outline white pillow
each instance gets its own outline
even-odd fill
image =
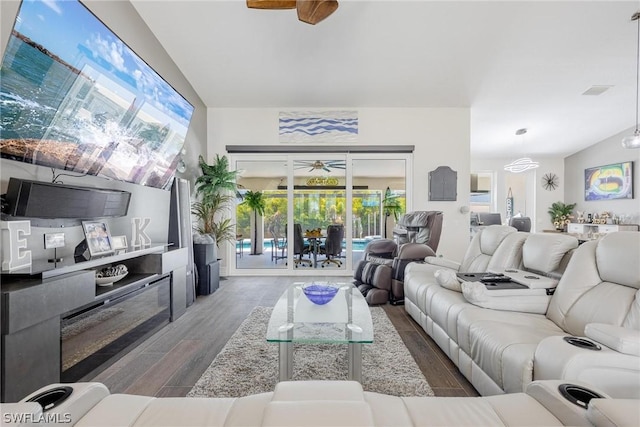
[[[462,288],[455,272],[451,270],[440,269],[435,272],[434,276],[436,280],[442,287],[458,292],[462,292]]]

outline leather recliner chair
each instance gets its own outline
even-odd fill
[[[442,227],[443,216],[441,211],[415,211],[406,214],[401,217],[393,231],[394,239],[378,239],[371,242],[365,247],[363,259],[357,267],[354,276],[354,282],[365,296],[369,304],[382,304],[390,300],[392,304],[402,304],[404,297],[404,270],[409,263],[423,260],[428,256],[434,256],[439,243]],[[390,280],[386,280],[387,274],[383,269],[378,273],[379,277],[375,279],[371,267],[367,268],[366,263],[386,266],[391,269]],[[369,296],[371,292],[375,293]]]

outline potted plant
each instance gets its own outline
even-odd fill
[[[575,208],[576,204],[566,204],[562,202],[554,202],[549,209],[548,212],[550,214],[551,220],[556,230],[560,230],[564,231],[569,223],[572,216],[573,209]]]
[[[222,242],[235,242],[235,226],[227,215],[234,201],[237,188],[236,179],[238,172],[229,170],[229,163],[227,157],[217,155],[211,165],[207,164],[203,157],[199,156],[199,166],[203,174],[196,179],[196,195],[200,200],[192,204],[192,214],[196,216],[199,221],[193,226],[198,235],[194,237],[194,261],[198,275],[198,294],[207,295],[213,292],[217,286],[213,287],[212,283],[218,284],[217,277],[212,280],[207,280],[210,264],[217,260],[217,249]]]
[[[262,240],[262,218],[265,211],[266,204],[262,191],[253,191],[249,190],[244,194],[242,203],[246,204],[253,212],[252,223],[251,255],[257,255],[262,254],[263,249],[261,244],[259,244]]]
[[[236,179],[239,171],[230,171],[227,157],[216,155],[214,162],[209,166],[201,155],[198,162],[203,174],[196,179],[196,196],[202,197],[200,201],[193,203],[192,212],[198,219],[198,224],[194,227],[198,233],[212,236],[219,248],[221,242],[235,242],[235,226],[225,214],[231,209],[232,202],[236,199],[235,195],[237,188]]]

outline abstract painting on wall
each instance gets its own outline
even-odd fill
[[[281,143],[353,143],[357,141],[358,131],[358,116],[357,111],[320,111],[316,112],[281,112],[279,118],[279,137]]]
[[[585,169],[585,201],[620,199],[633,199],[633,162],[632,161]]]

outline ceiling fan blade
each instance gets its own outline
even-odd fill
[[[333,13],[338,7],[338,0],[297,0],[297,5],[296,7],[299,20],[312,25],[319,23]]]
[[[264,9],[292,9],[296,8],[296,0],[246,0],[247,8]]]
[[[316,169],[313,167],[308,171],[311,172]]]
[[[330,172],[330,169],[326,168],[328,167],[323,167],[322,169],[327,172]]]

